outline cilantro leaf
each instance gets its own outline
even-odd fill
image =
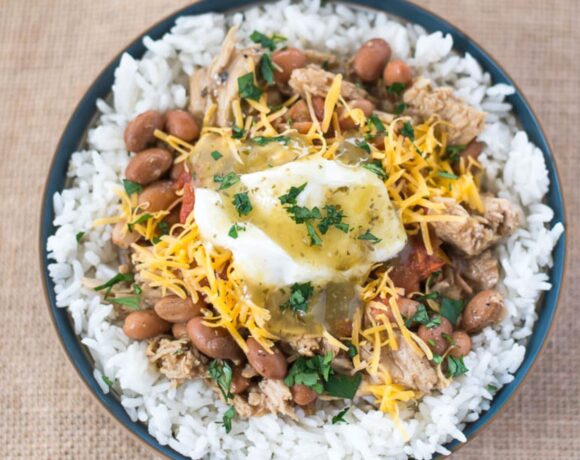
[[[142,192],[143,190],[142,186],[139,184],[126,179],[123,179],[123,183],[124,189],[127,195],[131,196],[133,194],[138,194]]]
[[[369,241],[373,244],[377,244],[383,240],[377,237],[368,230],[366,232],[358,237],[359,240],[368,241]]]
[[[326,234],[330,227],[333,226],[345,233],[347,233],[349,229],[349,225],[342,222],[344,216],[343,212],[333,205],[326,205],[324,208],[326,215],[321,221],[318,225],[318,229],[323,235]]]
[[[330,352],[324,355],[316,355],[309,358],[302,356],[297,359],[293,364],[284,380],[285,384],[290,387],[296,384],[300,384],[312,389],[319,394],[323,394],[325,382],[327,382],[334,371],[331,366],[333,356]]]
[[[369,118],[368,121],[368,126],[370,127],[371,125],[375,127],[377,133],[381,133],[386,131],[386,129],[384,125],[377,115],[373,113]]]
[[[112,287],[121,282],[126,282],[130,283],[134,281],[133,274],[129,273],[127,274],[123,274],[119,273],[104,283],[95,287],[94,290],[99,291],[105,289],[107,294],[111,291]]]
[[[253,207],[251,203],[247,192],[235,193],[233,200],[233,203],[237,211],[240,216],[248,215],[252,211]]]
[[[398,82],[396,82],[392,84],[388,86],[387,85],[387,90],[388,94],[392,94],[399,95],[405,90],[406,86],[404,83]]]
[[[441,325],[441,316],[439,315],[435,315],[437,316],[433,316],[427,323],[425,323],[426,328],[431,329],[432,329]]]
[[[81,231],[75,235],[75,240],[76,238],[77,243],[80,243],[82,239],[85,235],[85,232]]]
[[[115,297],[107,299],[110,301],[110,302],[128,307],[130,309],[136,310],[140,309],[140,298],[139,296],[135,296],[133,297]]]
[[[236,239],[238,238],[238,232],[247,230],[246,229],[246,227],[242,225],[235,223],[230,228],[228,234],[231,238]]]
[[[282,36],[283,35],[273,34],[270,38],[261,32],[254,30],[250,36],[250,40],[261,45],[263,47],[270,50],[270,51],[274,51],[276,47],[276,43],[278,43],[286,40],[286,37]]]
[[[260,74],[262,78],[266,81],[269,86],[273,85],[274,81],[274,68],[271,56],[269,53],[266,53],[261,56],[259,64]]]
[[[432,361],[437,365],[441,364],[443,362],[443,358],[441,355],[434,353],[433,352],[433,356]]]
[[[403,126],[401,130],[401,136],[402,134],[405,138],[406,137],[412,141],[415,139],[413,126],[412,126],[410,122],[406,121]]]
[[[215,150],[216,151],[211,152],[211,157],[216,161],[223,157],[223,156],[219,151]]]
[[[214,182],[221,184],[217,190],[223,190],[229,188],[234,185],[240,181],[240,176],[233,171],[225,175],[214,175],[213,178]]]
[[[442,297],[440,311],[442,316],[449,320],[453,325],[457,325],[460,316],[462,312],[465,307],[465,303],[461,300],[457,300],[445,297]]]
[[[289,299],[284,303],[279,306],[281,311],[290,310],[296,314],[305,314],[308,309],[308,302],[314,292],[314,288],[310,282],[304,283],[296,283],[291,286],[291,291]]]
[[[415,313],[411,318],[407,319],[406,323],[407,327],[411,327],[413,323],[425,324],[429,322],[429,315],[426,308],[423,304],[419,304]]]
[[[485,387],[489,393],[493,393],[497,392],[498,388],[495,385],[489,384]]]
[[[463,358],[464,357],[456,358],[452,356],[450,354],[447,358],[447,373],[448,377],[457,377],[467,373],[468,370],[464,363]]]
[[[286,136],[284,136],[280,135],[280,136],[271,137],[257,136],[252,138],[251,140],[257,144],[261,146],[263,146],[273,142],[279,142],[287,146],[290,139]]]
[[[358,355],[358,353],[357,348],[352,344],[353,343],[349,341],[344,344],[348,347],[348,356],[351,358],[353,358]]]
[[[317,234],[315,229],[313,225],[309,220],[308,222],[306,222],[307,231],[310,238],[310,244],[313,246],[319,246],[323,243],[319,235]]]
[[[451,146],[446,146],[445,154],[445,158],[449,160],[449,162],[454,163],[456,163],[459,159],[461,151],[462,152],[466,149],[467,145],[463,144],[459,145]]]
[[[458,179],[458,176],[450,172],[446,171],[439,171],[437,174],[439,177],[451,180],[455,180]]]
[[[210,364],[208,368],[208,374],[216,383],[225,400],[227,401],[233,397],[230,390],[231,386],[233,372],[231,366],[225,361],[213,360]]]
[[[292,186],[286,194],[279,197],[281,204],[288,204],[295,205],[297,202],[297,198],[300,193],[304,190],[307,184],[308,183],[305,183],[298,187],[296,187]]]
[[[329,395],[346,399],[353,399],[362,380],[362,376],[361,373],[357,373],[352,376],[335,374],[331,374],[325,386],[326,391]]]
[[[245,129],[242,127],[238,127],[236,124],[232,125],[232,136],[230,136],[234,139],[241,139],[244,137],[245,133]]]
[[[344,419],[344,417],[350,408],[351,407],[347,407],[342,410],[332,417],[332,424],[347,423],[348,425],[348,421]]]
[[[103,374],[102,377],[103,382],[110,387],[111,385],[112,387],[113,383],[109,377]]]
[[[371,153],[371,149],[367,141],[356,139],[355,142],[356,146],[360,148],[369,154]]]
[[[232,425],[232,421],[236,414],[235,407],[233,406],[229,406],[229,408],[225,411],[223,416],[222,419],[222,425],[223,425],[226,432],[227,433],[231,432]]]
[[[320,210],[316,207],[309,209],[305,207],[293,205],[286,208],[286,210],[294,221],[299,224],[305,223],[306,221],[314,219],[321,219],[322,217]]]
[[[134,225],[143,223],[152,218],[153,216],[152,214],[147,213],[140,215],[135,221],[131,222],[130,226],[131,225]]]
[[[164,221],[161,221],[157,226],[157,228],[159,231],[161,235],[165,235],[169,233],[170,228],[168,223]]]
[[[400,115],[407,109],[408,105],[405,103],[400,103],[396,105],[394,112],[395,115]]]
[[[441,335],[449,344],[450,345],[455,345],[456,343],[452,336],[448,334],[443,332]]]
[[[382,165],[379,161],[374,161],[370,163],[365,163],[361,166],[366,169],[375,174],[380,178],[383,180],[386,180],[388,176],[384,169]]]
[[[254,76],[253,72],[250,72],[238,78],[238,90],[241,97],[246,99],[258,101],[262,94],[262,90],[254,85]]]

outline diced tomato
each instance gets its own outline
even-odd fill
[[[191,212],[193,211],[195,202],[195,196],[193,187],[190,181],[183,186],[183,200],[181,204],[180,217],[180,223],[184,223]]]

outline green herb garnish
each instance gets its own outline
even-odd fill
[[[285,41],[287,38],[281,35],[273,34],[269,37],[262,33],[258,31],[253,31],[250,36],[250,40],[261,45],[263,47],[273,52],[276,48],[276,44],[280,42]]]
[[[447,146],[445,152],[445,157],[452,163],[456,163],[459,159],[461,153],[465,150],[467,146],[464,144],[460,144],[462,145],[451,146]]]
[[[321,221],[318,225],[318,229],[323,235],[326,234],[330,227],[333,226],[343,232],[347,233],[349,229],[349,225],[341,221],[345,218],[343,212],[333,205],[327,205],[323,208],[326,213],[325,217]]]
[[[229,188],[234,185],[240,181],[240,176],[234,172],[231,172],[225,175],[214,175],[213,178],[214,182],[221,184],[217,190],[223,190]]]
[[[243,192],[234,194],[233,203],[235,208],[240,216],[244,216],[249,214],[252,211],[253,207],[251,203],[247,192]]]
[[[238,238],[238,232],[245,231],[246,227],[242,225],[235,223],[230,228],[228,234],[231,238],[236,239]]]
[[[168,223],[164,221],[161,221],[157,226],[157,228],[159,231],[161,235],[165,235],[169,233],[170,228]]]
[[[267,137],[261,136],[256,136],[251,139],[252,141],[261,146],[274,142],[279,142],[285,145],[287,145],[290,139],[286,136]]]
[[[358,237],[359,240],[369,241],[373,244],[377,244],[383,240],[377,237],[368,230],[366,232]]]
[[[282,311],[289,310],[296,314],[305,314],[308,309],[308,302],[314,292],[314,288],[310,282],[304,283],[296,283],[291,286],[291,291],[289,299],[284,303],[279,306]]]
[[[378,133],[386,132],[386,129],[384,125],[377,115],[373,113],[369,118],[367,123],[368,123],[369,128],[372,124],[375,128]]]
[[[103,284],[99,285],[94,288],[95,291],[99,291],[105,289],[108,296],[113,286],[120,283],[125,282],[132,283],[134,280],[133,274],[129,273],[127,274],[123,274],[119,273],[113,277]]]
[[[415,313],[411,318],[407,319],[406,323],[405,323],[407,327],[411,327],[412,323],[427,324],[429,321],[429,315],[426,308],[423,304],[419,304]]]
[[[211,157],[216,161],[223,157],[223,155],[218,151],[216,150],[210,153]]]
[[[464,357],[456,358],[450,355],[447,358],[447,373],[448,377],[457,377],[461,375],[466,374],[468,371],[464,363],[463,358]]]
[[[222,420],[222,425],[223,425],[226,432],[227,433],[231,432],[232,425],[232,421],[236,413],[235,408],[234,406],[229,406],[229,407],[224,413]]]
[[[356,139],[355,142],[356,146],[360,148],[369,154],[371,153],[371,149],[370,146],[367,141]]]
[[[461,300],[457,300],[445,297],[442,297],[440,311],[441,315],[450,321],[453,325],[457,325],[460,316],[466,304]]]
[[[136,296],[132,297],[113,297],[108,299],[110,302],[128,307],[130,309],[136,310],[140,309],[140,298],[139,296]]]
[[[316,219],[321,219],[322,217],[321,213],[318,207],[315,207],[311,209],[297,205],[293,205],[285,208],[286,210],[294,221],[299,224],[305,223],[306,221]]]
[[[135,283],[133,285],[133,291],[136,295],[140,295],[142,294],[142,290],[141,286]]]
[[[350,408],[351,407],[347,407],[342,410],[332,417],[332,424],[347,423],[348,425],[348,421],[344,419],[344,417]]]
[[[254,85],[254,76],[253,72],[250,72],[238,78],[238,89],[240,97],[251,100],[258,101],[262,94],[262,90]]]
[[[274,68],[271,56],[269,53],[266,53],[261,56],[259,64],[260,74],[262,78],[266,81],[268,85],[272,85],[274,82]]]
[[[309,358],[300,356],[293,364],[284,380],[285,384],[290,387],[296,384],[301,384],[313,390],[318,394],[322,394],[324,390],[325,384],[329,379],[333,371],[331,365],[333,354],[330,352],[323,356],[317,355]]]
[[[387,91],[390,95],[391,94],[399,95],[405,90],[406,86],[404,83],[399,82],[395,82],[387,87]]]
[[[347,399],[353,399],[362,380],[362,377],[361,373],[357,373],[351,376],[336,374],[331,374],[325,387],[327,393],[331,396]]]
[[[307,221],[306,224],[307,231],[310,238],[310,242],[311,246],[319,246],[323,243],[320,237],[317,233],[313,225],[310,221]]]
[[[413,126],[412,126],[410,122],[406,121],[403,126],[401,130],[401,136],[402,134],[405,138],[406,137],[412,141],[415,139]]]
[[[281,204],[286,204],[295,205],[297,202],[297,198],[300,193],[304,190],[307,184],[308,183],[305,183],[298,187],[296,187],[292,186],[286,194],[279,197]]]
[[[348,348],[347,354],[351,359],[358,355],[358,352],[356,347],[350,341],[345,343]]]
[[[126,179],[123,179],[123,183],[124,189],[127,195],[131,196],[133,194],[138,194],[142,192],[143,190],[142,186],[139,184]]]
[[[82,239],[85,235],[85,232],[81,231],[75,235],[75,236],[77,243],[80,243]]]
[[[394,112],[395,115],[400,115],[407,109],[408,105],[405,103],[400,103],[396,105]]]
[[[441,364],[443,362],[443,358],[441,355],[434,353],[433,352],[433,356],[432,361],[437,365]]]
[[[109,387],[113,385],[113,383],[109,377],[105,375],[102,375],[102,379],[105,384],[109,386]]]
[[[234,139],[241,139],[244,137],[245,133],[245,129],[242,127],[238,127],[236,124],[232,125],[232,136],[230,136]]]
[[[361,166],[366,169],[377,175],[377,176],[383,180],[386,180],[388,176],[383,167],[380,161],[374,161],[370,163],[365,163]]]
[[[226,401],[233,397],[230,391],[231,384],[232,378],[232,369],[230,365],[225,361],[213,360],[210,364],[208,368],[208,373],[211,378],[215,381],[223,396]]]
[[[451,345],[455,345],[455,340],[450,335],[446,333],[442,333],[441,336]]]
[[[429,329],[432,329],[441,325],[441,316],[439,315],[437,315],[433,317],[424,325]]]
[[[440,171],[436,174],[440,177],[451,180],[455,180],[458,179],[458,176],[450,172],[446,171]]]
[[[495,385],[489,384],[485,387],[489,393],[493,393],[497,392],[498,388]]]

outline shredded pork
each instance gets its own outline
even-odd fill
[[[157,337],[149,342],[146,354],[149,361],[157,366],[160,372],[170,380],[174,386],[178,386],[186,380],[205,375],[206,371],[206,363],[207,359],[193,350],[188,340],[181,339],[177,340],[165,337]]]
[[[313,96],[325,97],[336,75],[317,66],[311,65],[304,68],[296,69],[292,72],[289,82],[291,89],[305,98],[307,93]],[[366,99],[369,97],[367,92],[363,89],[350,82],[343,80],[341,87],[341,94],[343,98],[347,100]]]

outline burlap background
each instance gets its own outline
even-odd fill
[[[37,240],[40,195],[55,145],[73,108],[99,71],[121,48],[152,23],[187,4],[189,0],[155,0],[125,1],[103,0],[0,0],[0,136],[2,147],[0,170],[0,446],[1,459],[147,459],[156,457],[105,414],[82,385],[61,350],[48,317],[38,269]],[[452,21],[479,42],[506,67],[530,99],[552,141],[567,196],[569,257],[566,287],[560,305],[560,312],[551,340],[526,385],[495,424],[455,456],[461,459],[580,459],[580,321],[575,310],[580,293],[580,271],[574,253],[576,247],[574,223],[580,194],[574,190],[580,170],[576,158],[580,104],[580,30],[577,26],[580,4],[578,0],[419,0],[421,4]]]

